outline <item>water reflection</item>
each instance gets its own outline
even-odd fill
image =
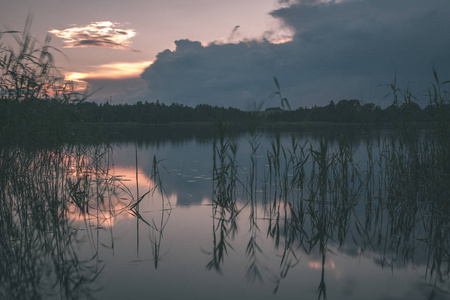
[[[295,299],[301,297],[321,299],[376,299],[387,297],[402,299],[445,299],[450,292],[449,227],[449,160],[444,149],[425,134],[415,138],[393,137],[388,133],[364,134],[358,139],[341,135],[330,140],[324,135],[309,139],[307,135],[252,132],[242,135],[230,134],[223,128],[205,140],[186,140],[175,147],[171,143],[143,144],[121,143],[110,146],[63,147],[59,149],[28,151],[17,149],[2,149],[1,158],[1,275],[1,295],[5,298],[40,298],[52,295],[61,298],[81,299],[88,296],[116,299],[125,296],[121,288],[125,283],[138,294],[173,299],[189,296],[199,299],[264,298]],[[168,289],[168,282],[175,288]]]
[[[69,204],[70,194],[68,170],[69,161],[64,149],[52,149],[37,151],[29,151],[22,149],[14,149],[2,148],[1,152],[0,169],[0,223],[0,256],[0,299],[37,299],[54,297],[68,299],[77,299],[87,297],[93,292],[92,284],[102,271],[103,265],[98,259],[96,250],[91,251],[88,256],[80,256],[78,250],[83,242],[83,236],[74,226],[70,216]]]
[[[373,157],[373,145],[368,141],[366,166],[361,166],[361,161],[354,161],[356,150],[341,137],[335,149],[329,150],[328,139],[320,139],[316,148],[311,144],[300,145],[292,136],[290,149],[277,135],[267,154],[267,168],[263,182],[264,192],[259,201],[253,201],[257,191],[253,183],[253,173],[256,169],[256,154],[252,144],[250,173],[242,187],[246,212],[249,216],[249,238],[246,249],[247,265],[246,276],[252,281],[263,281],[262,269],[267,269],[258,257],[264,251],[258,244],[258,236],[261,232],[261,223],[267,226],[266,236],[272,238],[276,249],[282,250],[274,292],[278,291],[281,282],[292,268],[299,263],[301,255],[312,257],[314,252],[318,252],[320,259],[308,261],[309,268],[322,270],[317,290],[318,299],[327,298],[326,269],[335,269],[335,263],[326,259],[331,248],[344,253],[351,249],[361,256],[373,253],[378,257],[373,260],[383,268],[389,267],[392,271],[399,268],[426,268],[422,276],[430,287],[428,293],[429,298],[448,293],[449,274],[448,239],[448,213],[442,209],[448,205],[448,185],[436,186],[433,181],[440,178],[439,172],[449,172],[444,168],[434,165],[432,179],[417,175],[430,168],[430,160],[426,158],[429,149],[410,149],[411,146],[427,147],[426,140],[412,146],[399,141],[375,147],[379,152],[375,161]],[[214,164],[215,180],[214,190],[219,196],[214,204],[219,207],[219,220],[213,220],[222,226],[214,228],[214,248],[219,254],[207,266],[216,266],[223,261],[223,254],[232,243],[226,240],[232,232],[237,233],[236,226],[228,228],[222,224],[233,224],[235,217],[240,211],[235,209],[236,198],[229,196],[235,194],[235,183],[244,181],[233,176],[238,172],[231,172],[235,161],[235,152],[228,149],[230,141],[225,142],[219,137],[219,150],[214,142],[214,150],[219,162]],[[264,203],[263,223],[257,219],[257,203]],[[216,232],[220,232],[221,239],[216,244]],[[230,152],[227,157],[223,152]]]

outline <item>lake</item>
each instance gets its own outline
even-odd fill
[[[263,299],[450,299],[450,211],[447,160],[440,151],[445,148],[428,132],[417,130],[378,130],[355,127],[316,127],[293,130],[241,132],[219,127],[214,135],[209,130],[171,129],[156,127],[144,127],[138,137],[130,135],[107,143],[67,145],[49,148],[4,147],[1,151],[0,299]]]

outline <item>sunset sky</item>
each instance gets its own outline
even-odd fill
[[[57,64],[68,78],[89,86],[94,101],[111,101],[115,103],[132,103],[142,101],[176,102],[193,106],[200,103],[246,108],[249,102],[264,100],[276,90],[273,80],[274,75],[278,78],[283,93],[294,108],[301,106],[326,105],[330,100],[357,99],[386,106],[392,99],[383,97],[390,91],[386,84],[393,82],[395,75],[400,86],[404,88],[410,87],[422,104],[426,104],[426,92],[433,78],[432,67],[436,68],[442,80],[450,80],[450,1],[446,0],[244,0],[164,0],[130,0],[126,1],[110,0],[0,0],[0,30],[22,30],[28,15],[33,17],[32,34],[42,42],[47,34],[52,35],[52,45],[61,50],[69,58],[56,54]],[[269,100],[266,106],[277,106],[275,99]]]

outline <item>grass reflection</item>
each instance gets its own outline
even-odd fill
[[[79,257],[76,250],[80,237],[71,220],[69,210],[72,189],[70,169],[72,161],[67,156],[67,151],[75,150],[68,146],[63,148],[33,151],[28,149],[1,147],[0,152],[0,237],[1,248],[0,271],[0,298],[5,299],[39,299],[57,295],[63,299],[76,299],[89,296],[93,289],[93,283],[102,270],[102,265],[97,259],[96,250],[88,257]]]
[[[0,148],[0,258],[0,299],[36,299],[54,297],[65,299],[89,298],[91,294],[97,290],[95,282],[105,266],[98,256],[100,247],[110,248],[113,253],[115,246],[113,230],[114,221],[120,216],[131,214],[139,221],[149,225],[155,269],[161,257],[160,251],[163,232],[170,216],[171,205],[163,191],[162,181],[156,159],[151,178],[149,178],[150,190],[140,196],[132,193],[128,186],[127,178],[115,173],[112,158],[112,147],[104,144],[96,146],[64,145],[56,148],[30,149],[19,147],[8,148],[6,145]],[[153,219],[149,221],[144,219],[139,213],[139,204],[147,194],[157,192],[162,196],[162,215],[159,223]],[[99,230],[106,230],[110,232],[110,245],[100,243]],[[80,251],[80,247],[88,242],[91,250]]]
[[[243,208],[238,205],[236,192],[238,176],[237,171],[238,167],[236,159],[237,148],[237,143],[226,135],[226,130],[221,119],[217,118],[215,127],[216,131],[213,141],[213,187],[212,210],[212,252],[205,252],[211,256],[211,260],[207,263],[206,268],[215,270],[220,273],[222,272],[222,266],[229,249],[233,249],[231,241],[238,232],[237,218]]]
[[[169,221],[171,214],[172,210],[172,206],[162,184],[162,177],[160,173],[160,161],[156,160],[156,156],[153,156],[153,161],[152,174],[151,178],[155,185],[149,191],[154,195],[158,191],[161,198],[161,214],[160,218],[158,222],[152,219],[152,226],[150,226],[150,232],[149,236],[152,247],[151,246],[153,260],[155,269],[159,268],[158,267],[158,263],[165,254],[161,255],[161,246],[163,238],[163,233],[165,228]]]

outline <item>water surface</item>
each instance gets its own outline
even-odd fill
[[[449,295],[449,230],[448,205],[439,200],[448,196],[444,187],[436,183],[433,188],[413,182],[414,172],[405,161],[412,153],[403,155],[392,131],[333,132],[324,129],[287,133],[263,132],[226,135],[200,135],[195,138],[168,135],[158,140],[147,139],[119,141],[106,145],[63,146],[59,149],[24,151],[3,149],[2,173],[1,290],[2,298],[84,299],[90,297],[101,299],[242,299],[447,299]]]

